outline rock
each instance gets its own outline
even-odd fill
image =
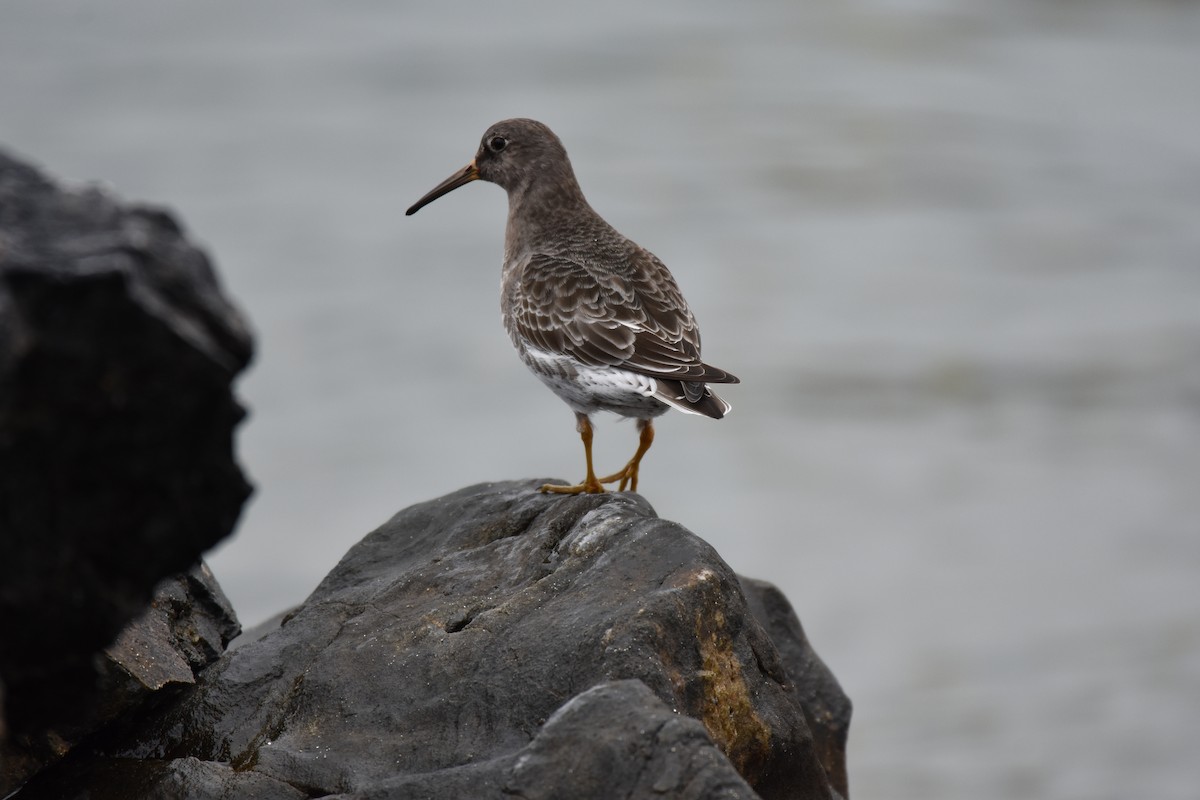
[[[525,747],[496,758],[432,772],[396,775],[349,794],[320,795],[326,800],[386,800],[411,797],[426,800],[459,800],[463,798],[518,798],[538,800],[568,797],[579,800],[614,798],[666,800],[753,800],[758,797],[712,742],[701,723],[672,711],[638,680],[603,683],[580,694],[556,711]],[[288,800],[314,795],[254,770],[236,770],[231,764],[186,758],[134,761],[96,760],[77,770],[69,781],[49,780],[35,788],[39,796],[71,797],[87,784],[93,800],[124,800],[130,787],[137,786],[136,797],[205,798],[229,797]]]
[[[15,788],[34,773],[61,757],[83,738],[124,715],[145,705],[153,697],[161,703],[167,693],[195,683],[200,672],[224,652],[228,644],[241,629],[229,602],[208,567],[202,563],[186,573],[168,579],[159,586],[147,611],[131,621],[97,658],[96,702],[84,709],[68,723],[37,733],[27,733],[18,740],[0,743],[0,792]]]
[[[239,772],[228,764],[189,758],[180,758],[169,761],[153,760],[110,760],[98,759],[76,763],[69,773],[51,771],[38,776],[34,783],[23,789],[14,800],[22,800],[30,796],[63,798],[76,797],[100,800],[186,800],[193,798],[219,798],[233,800],[307,800],[312,796],[283,782],[255,772]]]
[[[796,703],[804,712],[809,728],[813,733],[819,759],[834,789],[848,798],[848,781],[845,758],[847,739],[852,709],[851,704],[832,673],[809,644],[800,622],[786,598],[778,588],[767,582],[741,577],[741,585],[751,611],[777,648],[785,665]]]
[[[530,744],[519,752],[500,774],[507,776],[500,788],[505,795],[532,800],[550,800],[568,793],[578,798],[669,798],[704,800],[708,798],[755,798],[759,797],[722,754],[698,720],[681,715],[666,706],[640,679],[600,684],[577,695],[555,711]]]
[[[407,509],[363,539],[279,627],[225,654],[178,703],[148,710],[26,786],[21,798],[105,796],[153,771],[158,778],[144,796],[294,796],[397,797],[713,797],[830,798],[845,794],[844,743],[850,708],[836,682],[815,656],[781,594],[765,584],[740,580],[707,544],[675,523],[658,519],[646,501],[634,494],[567,497],[538,493],[539,481],[480,485]],[[202,780],[204,788],[178,794],[181,781]],[[268,781],[259,795],[247,788],[250,780]]]
[[[242,630],[233,609],[207,565],[202,563],[188,572],[165,581],[159,586],[149,608],[125,627],[111,645],[104,649],[104,675],[115,676],[117,672],[139,698],[121,704],[121,712],[140,704],[142,697],[173,684],[181,685],[194,684],[197,674],[223,654],[231,640]],[[104,693],[106,701],[112,701],[112,690]]]
[[[222,293],[209,262],[164,209],[124,205],[102,190],[62,188],[33,168],[0,151],[0,530],[5,548],[0,564],[0,670],[7,742],[91,719],[96,675],[93,660],[129,620],[143,611],[160,579],[189,570],[204,551],[231,532],[250,489],[233,455],[233,431],[243,415],[230,385],[251,357],[251,339],[242,317]]]

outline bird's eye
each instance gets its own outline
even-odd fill
[[[493,152],[498,153],[504,150],[508,144],[508,140],[501,136],[493,136],[487,143],[489,149]]]

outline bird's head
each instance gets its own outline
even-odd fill
[[[434,200],[472,181],[483,180],[497,184],[510,193],[525,190],[536,183],[576,186],[574,175],[564,147],[558,137],[545,124],[529,119],[511,119],[499,122],[489,127],[482,138],[474,159],[465,167],[452,175],[425,195],[406,211],[406,215],[411,215]]]

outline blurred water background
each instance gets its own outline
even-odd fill
[[[583,462],[570,411],[520,366],[498,321],[498,280],[506,200],[498,187],[475,183],[406,220],[405,207],[470,158],[486,125],[509,116],[538,117],[563,137],[586,193],[603,216],[670,264],[704,327],[706,357],[745,381],[724,393],[736,410],[723,422],[668,415],[643,469],[642,488],[659,513],[705,536],[739,572],[780,584],[856,706],[848,756],[855,798],[1195,798],[1200,790],[1200,147],[1200,8],[1195,3],[923,0],[549,4],[339,2],[170,3],[9,0],[0,9],[0,141],[70,181],[103,180],[125,197],[169,204],[207,249],[258,332],[258,361],[240,385],[252,413],[239,436],[242,460],[259,488],[235,536],[210,561],[248,625],[301,600],[353,542],[401,508],[478,481],[528,477],[580,478]],[[635,448],[635,427],[604,416],[597,431],[598,469],[616,469]]]

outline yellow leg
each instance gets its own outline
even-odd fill
[[[584,446],[587,472],[585,479],[582,483],[572,486],[564,486],[553,484],[546,484],[539,488],[543,492],[566,494],[595,493],[604,493],[605,490],[595,475],[593,467],[592,452],[593,429],[586,414],[576,413],[577,428]]]
[[[637,491],[639,468],[641,459],[650,448],[654,439],[654,431],[651,419],[642,419],[637,422],[640,430],[639,445],[637,450],[632,458],[621,471],[597,480],[601,483],[610,483],[620,481],[618,490],[623,492],[628,484],[631,491]]]

